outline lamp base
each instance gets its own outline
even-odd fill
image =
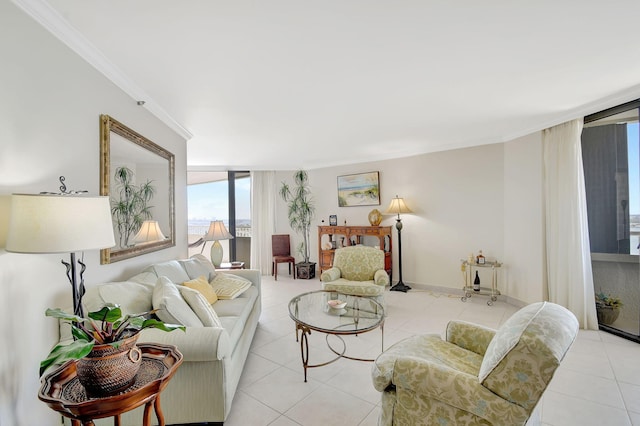
[[[217,240],[212,244],[210,253],[212,264],[213,262],[214,267],[219,268],[222,262],[223,254],[223,250],[222,246],[218,240]]]
[[[405,283],[399,282],[398,283],[390,288],[390,291],[397,291],[406,292],[411,289],[411,287],[404,284]]]

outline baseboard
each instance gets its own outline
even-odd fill
[[[430,291],[438,293],[442,293],[459,297],[465,296],[462,288],[455,288],[416,283],[404,282],[413,289],[408,292],[415,290],[416,291]],[[529,305],[527,303],[509,296],[501,295],[497,296],[497,300],[519,308]]]

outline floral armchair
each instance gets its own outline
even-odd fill
[[[384,258],[385,254],[382,250],[372,247],[360,245],[339,248],[334,252],[333,267],[321,273],[322,289],[351,295],[372,297],[381,302],[385,288],[389,283],[389,277],[385,269]]]
[[[372,370],[373,387],[382,392],[382,408],[378,425],[524,425],[527,421],[577,334],[578,322],[572,313],[559,305],[547,302],[530,304],[518,311],[497,330],[459,321],[451,321],[447,327],[445,341],[438,335],[423,335],[410,337],[392,346],[377,358]]]

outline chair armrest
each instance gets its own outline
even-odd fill
[[[141,331],[138,343],[155,343],[175,345],[183,355],[185,361],[214,361],[229,357],[231,354],[231,348],[230,339],[228,333],[224,328],[216,327],[187,327],[186,331],[176,330],[170,332],[166,332],[158,329],[145,329]]]
[[[324,282],[330,282],[338,280],[341,276],[341,272],[339,268],[335,267],[333,267],[321,273],[321,281]]]
[[[383,269],[381,270],[377,270],[374,275],[374,280],[375,284],[383,286],[387,286],[389,283],[389,276],[386,271]]]
[[[448,323],[446,331],[446,341],[468,350],[472,351],[480,355],[484,355],[489,344],[497,331],[493,329],[464,321],[453,320]]]
[[[395,361],[391,380],[396,389],[403,389],[403,393],[407,396],[407,391],[423,398],[437,400],[473,414],[487,420],[492,424],[524,424],[528,416],[527,410],[498,396],[480,384],[477,377],[451,368],[445,365],[433,363],[416,357],[398,357]]]

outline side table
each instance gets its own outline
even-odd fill
[[[142,363],[132,386],[122,392],[112,396],[95,398],[88,397],[76,374],[76,361],[69,361],[42,378],[38,398],[54,410],[71,419],[73,426],[94,426],[93,419],[109,417],[114,416],[114,425],[120,425],[120,414],[131,410],[145,404],[143,426],[151,426],[151,410],[153,406],[159,426],[164,426],[165,422],[161,407],[159,394],[164,389],[182,361],[183,357],[176,347],[171,345],[151,344],[139,344],[138,348],[142,351]]]
[[[216,266],[216,270],[227,270],[240,269],[244,269],[245,267],[245,262],[236,261],[236,262],[225,263],[221,263],[217,268]]]

